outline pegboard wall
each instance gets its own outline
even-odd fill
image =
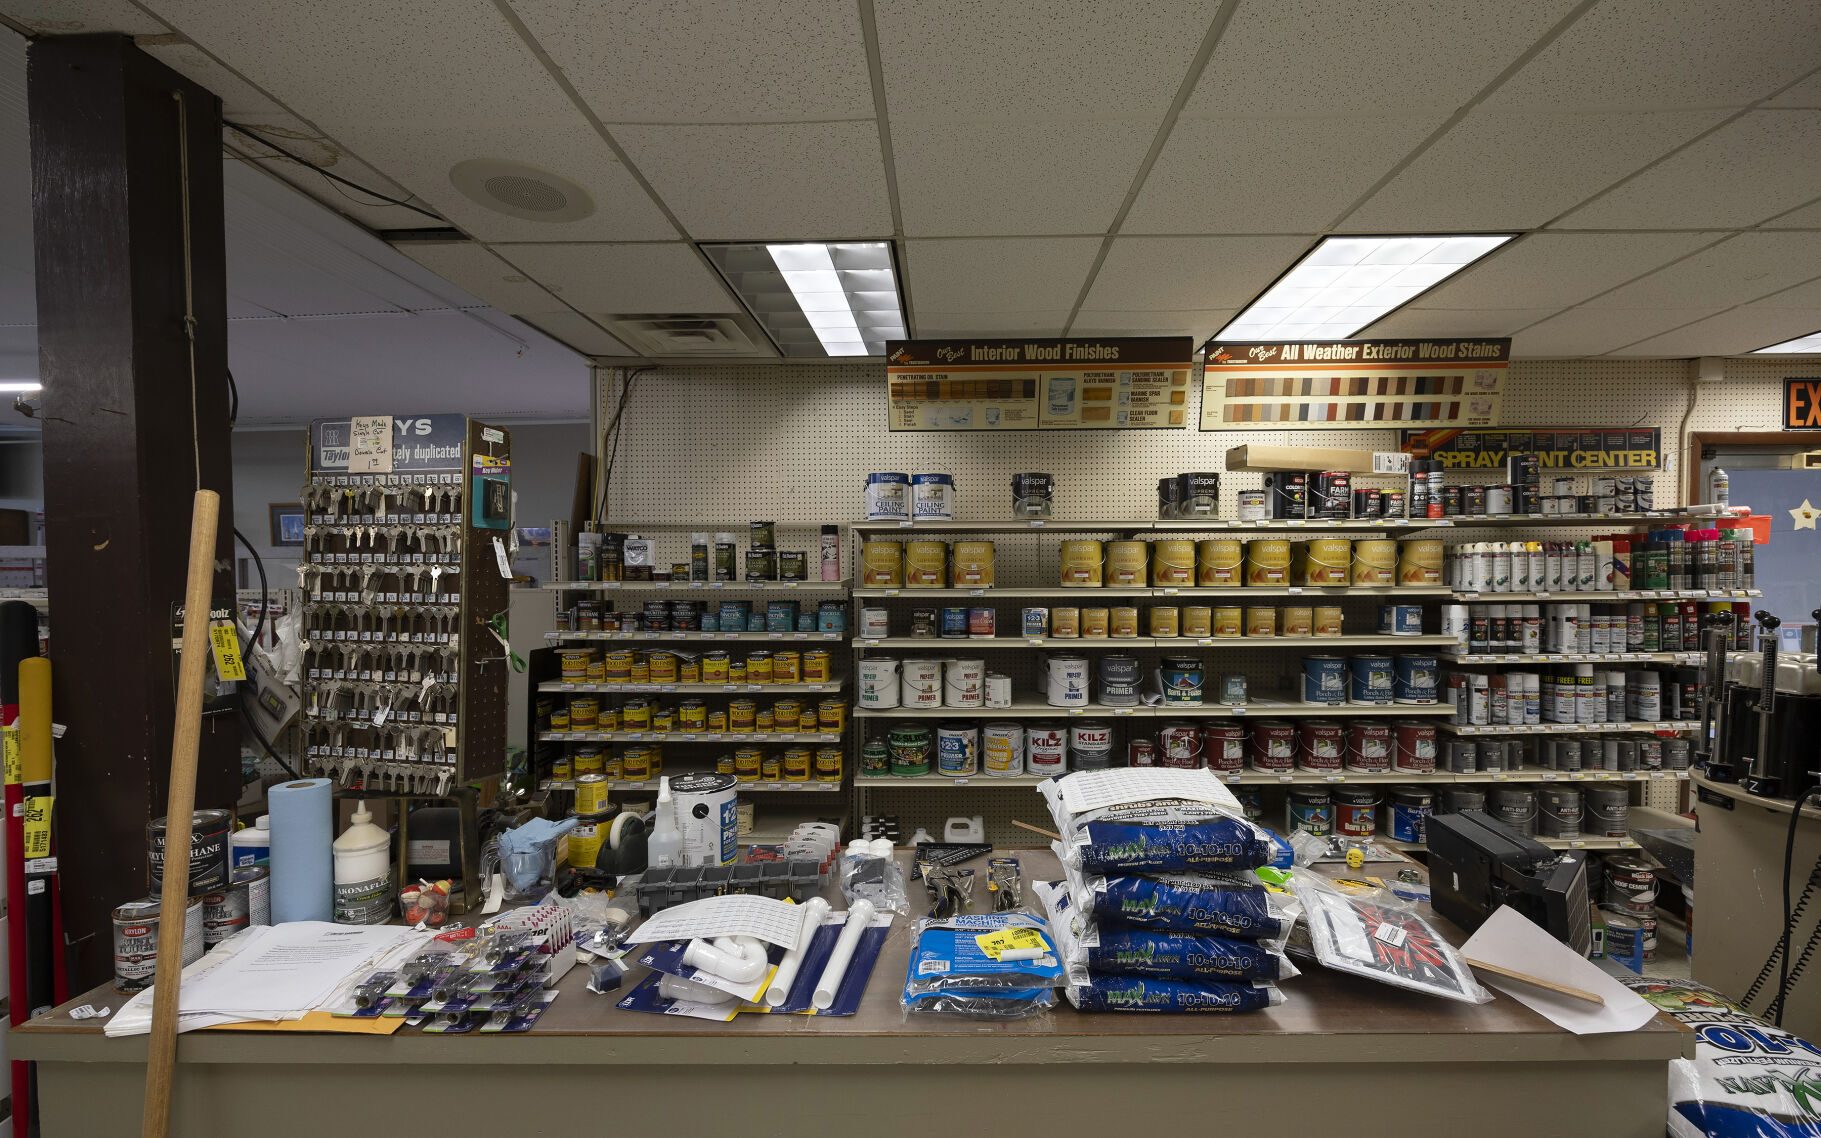
[[[1245,443],[1396,449],[1396,432],[1388,430],[1174,431],[892,432],[887,429],[883,364],[757,365],[664,367],[638,375],[628,402],[608,506],[610,518],[640,521],[756,518],[803,524],[852,521],[860,516],[865,476],[874,471],[947,472],[956,476],[958,519],[1001,519],[1009,513],[1009,479],[1017,471],[1044,471],[1057,476],[1057,518],[1141,519],[1154,517],[1156,478],[1189,470],[1223,471],[1226,450]],[[1662,430],[1666,463],[1654,477],[1658,508],[1680,505],[1682,436],[1695,360],[1586,360],[1515,361],[1509,369],[1502,421],[1512,426],[1655,426]],[[1775,429],[1780,420],[1781,379],[1802,370],[1787,361],[1728,360],[1723,383],[1700,385],[1687,428],[1697,431]],[[1221,480],[1222,513],[1231,517],[1237,491],[1260,487],[1262,475],[1241,471]],[[596,392],[603,423],[623,372],[601,368]],[[1199,418],[1200,367],[1191,382],[1190,422]],[[1397,486],[1400,479],[1364,477],[1360,485]]]

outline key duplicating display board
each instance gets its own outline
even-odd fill
[[[1096,340],[896,341],[887,342],[888,421],[892,431],[1058,430],[1186,428],[1194,343],[1187,336]]]
[[[1210,342],[1205,349],[1201,427],[1202,431],[1422,427],[1484,427],[1498,424],[1511,341],[1503,339],[1241,343]]]

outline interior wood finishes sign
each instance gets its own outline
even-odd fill
[[[1509,339],[1404,339],[1312,342],[1208,342],[1205,351],[1201,429],[1205,431],[1422,427],[1481,427],[1497,425],[1509,356]]]
[[[1401,448],[1416,458],[1437,458],[1449,469],[1497,471],[1504,469],[1508,455],[1535,453],[1543,471],[1620,470],[1654,470],[1660,467],[1661,437],[1659,428],[1607,428],[1564,427],[1490,430],[1433,429],[1403,431]]]
[[[1193,367],[1193,340],[1187,337],[1110,339],[889,341],[886,346],[890,430],[899,431],[1088,429],[1162,429],[1186,427],[1190,375]]]

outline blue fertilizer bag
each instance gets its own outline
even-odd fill
[[[1243,940],[1227,937],[1103,925],[1075,906],[1066,882],[1034,882],[1032,891],[1048,910],[1051,929],[1072,984],[1086,983],[1090,974],[1137,975],[1204,981],[1282,981],[1300,974],[1285,954],[1283,940]]]
[[[1214,1013],[1230,1013],[1254,1011],[1285,1002],[1275,985],[1245,982],[1195,981],[1161,978],[1094,974],[1088,983],[1069,987],[1066,994],[1070,1002],[1081,1012]]]

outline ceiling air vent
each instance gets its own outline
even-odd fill
[[[574,222],[590,215],[596,210],[591,196],[578,184],[556,173],[523,163],[485,158],[460,162],[450,170],[450,182],[466,197],[489,210],[524,220],[550,222]]]
[[[603,322],[609,331],[638,353],[649,358],[666,357],[702,358],[707,357],[775,357],[775,351],[750,318],[740,315],[675,314],[671,315],[624,315],[603,317]]]

